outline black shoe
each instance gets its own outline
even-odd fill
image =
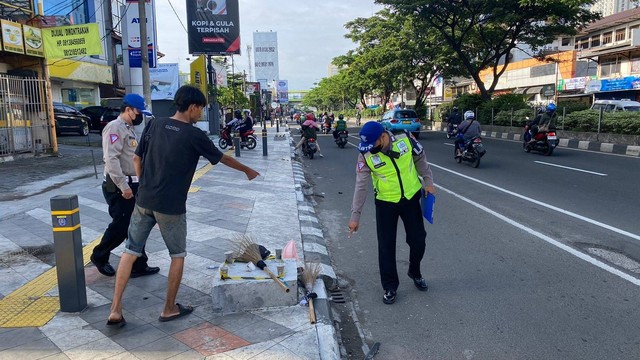
[[[116,273],[115,269],[107,262],[108,263],[101,263],[97,262],[93,256],[92,254],[90,257],[90,261],[94,264],[97,270],[102,274],[106,276],[113,277]]]
[[[407,274],[413,281],[415,286],[421,291],[427,291],[428,289],[428,285],[425,279],[421,277],[414,277],[409,271]]]
[[[135,278],[143,276],[155,274],[159,272],[160,268],[158,267],[150,267],[148,266],[142,270],[133,270],[130,276],[131,278]]]
[[[396,291],[392,290],[386,290],[383,296],[383,302],[386,304],[392,304],[395,302],[396,298]]]

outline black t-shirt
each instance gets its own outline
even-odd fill
[[[137,204],[144,208],[162,213],[175,215],[186,213],[186,203],[188,191],[194,175],[200,156],[206,157],[213,165],[217,163],[222,159],[223,155],[201,129],[197,128],[190,124],[169,118],[157,118],[145,128],[135,154],[143,158],[142,174],[137,195]]]

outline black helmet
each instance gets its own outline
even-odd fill
[[[240,110],[235,110],[234,113],[234,117],[239,118],[243,117],[242,116],[242,114]]]
[[[338,118],[341,120],[345,118],[344,117],[343,114],[339,114]]]

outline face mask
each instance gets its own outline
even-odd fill
[[[133,119],[132,123],[134,126],[138,126],[138,125],[142,124],[142,123],[144,119],[142,114],[137,114],[135,118]]]

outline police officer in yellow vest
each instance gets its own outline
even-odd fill
[[[384,291],[383,300],[384,304],[391,304],[395,302],[399,281],[396,264],[396,237],[398,218],[403,219],[406,235],[406,241],[410,249],[408,276],[413,280],[415,286],[422,291],[429,289],[426,281],[422,276],[420,266],[426,247],[426,233],[420,203],[421,191],[424,187],[425,193],[435,193],[433,182],[432,173],[422,146],[407,132],[396,134],[384,130],[379,122],[367,122],[360,131],[359,155],[356,168],[357,174],[352,206],[352,214],[349,224],[350,236],[358,230],[361,211],[366,200],[368,184],[372,178],[375,196],[379,270]]]

